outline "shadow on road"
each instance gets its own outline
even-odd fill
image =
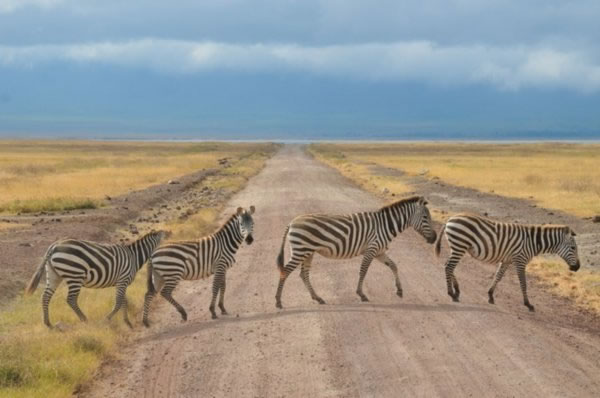
[[[330,305],[284,309],[273,312],[250,313],[238,316],[223,316],[216,320],[190,322],[177,327],[172,327],[168,330],[154,335],[145,337],[138,341],[142,343],[152,341],[157,341],[174,338],[187,336],[204,330],[223,327],[228,324],[242,323],[268,320],[286,316],[295,316],[307,314],[322,313],[348,313],[353,312],[357,313],[361,312],[368,313],[386,312],[390,313],[404,310],[409,311],[454,312],[473,312],[504,313],[492,306],[487,307],[483,306],[464,305],[446,304],[426,304],[406,303],[390,304],[358,303],[356,304]]]

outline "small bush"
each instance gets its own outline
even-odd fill
[[[87,198],[67,198],[57,197],[59,198],[39,199],[15,200],[0,206],[0,212],[19,213],[32,213],[44,211],[60,211],[82,209],[94,209],[100,207],[100,202]]]
[[[5,388],[16,387],[21,386],[24,382],[24,378],[21,369],[13,365],[9,364],[0,364],[0,388]]]
[[[88,336],[84,335],[85,336],[79,336],[73,340],[73,344],[74,348],[81,351],[86,352],[90,352],[96,354],[101,354],[105,351],[105,347],[103,343],[98,339],[92,336]]]
[[[542,184],[543,182],[543,178],[541,177],[542,176],[529,174],[523,177],[523,182],[528,185],[533,185],[533,186]]]

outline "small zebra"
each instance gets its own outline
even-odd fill
[[[224,304],[224,297],[226,285],[226,272],[235,262],[234,256],[244,240],[249,246],[253,241],[253,230],[254,224],[252,215],[255,211],[255,207],[251,205],[248,211],[240,207],[218,231],[211,235],[203,237],[196,241],[175,242],[161,247],[154,252],[149,263],[147,286],[143,312],[143,324],[149,328],[148,314],[151,301],[156,294],[160,292],[163,297],[176,308],[184,321],[188,320],[186,310],[171,296],[173,291],[181,280],[195,280],[207,278],[214,274],[212,293],[212,300],[209,308],[212,315],[212,319],[216,319],[215,305],[217,296],[220,292],[219,305],[222,314],[227,314]]]
[[[435,253],[439,257],[442,237],[444,230],[450,249],[450,255],[445,266],[447,290],[453,301],[458,302],[460,293],[458,282],[454,274],[454,269],[467,251],[474,258],[488,263],[499,264],[493,281],[488,291],[489,303],[494,305],[494,291],[507,269],[512,263],[516,268],[525,305],[530,311],[534,311],[534,306],[530,304],[527,294],[525,268],[532,258],[541,254],[555,254],[561,257],[568,265],[571,271],[577,271],[580,267],[580,263],[575,238],[576,234],[569,226],[555,225],[528,225],[498,222],[478,215],[461,214],[450,217],[440,231],[435,247]]]
[[[31,294],[35,291],[45,269],[46,273],[46,287],[42,297],[43,317],[44,323],[48,328],[52,328],[49,318],[49,313],[48,309],[50,301],[61,281],[65,279],[68,289],[67,302],[82,322],[88,321],[78,305],[78,297],[82,287],[93,288],[103,288],[116,286],[116,304],[106,319],[110,320],[123,305],[124,322],[130,327],[132,326],[128,318],[126,290],[154,250],[167,235],[166,231],[152,231],[129,245],[111,244],[103,244],[82,240],[70,239],[60,240],[52,244],[48,249],[43,260],[27,286],[26,293]]]
[[[288,276],[296,267],[301,266],[301,277],[313,300],[325,305],[324,300],[316,294],[310,282],[309,275],[312,260],[315,252],[327,258],[346,259],[363,255],[360,271],[357,292],[363,302],[369,300],[362,290],[364,278],[373,259],[376,259],[391,269],[394,275],[398,296],[402,297],[402,289],[396,265],[386,254],[390,242],[400,233],[411,226],[431,244],[436,241],[436,234],[432,227],[431,215],[427,207],[427,201],[422,197],[415,196],[401,200],[371,212],[363,212],[344,215],[311,214],[297,217],[289,224],[285,232],[277,262],[281,274],[276,295],[276,307],[282,309],[281,297],[284,284]],[[284,250],[286,241],[290,242],[291,258],[284,267]]]

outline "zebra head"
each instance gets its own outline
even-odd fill
[[[436,241],[437,236],[435,231],[432,226],[432,221],[430,212],[427,206],[428,202],[423,197],[419,197],[419,199],[414,203],[414,207],[412,216],[409,221],[410,225],[422,236],[426,239],[427,243],[432,244]]]
[[[560,242],[556,250],[556,254],[560,256],[568,265],[570,270],[576,272],[580,267],[580,261],[579,261],[577,245],[575,239],[576,234],[572,229],[568,227],[564,227],[561,232]]]
[[[249,210],[246,210],[240,206],[237,210],[236,214],[238,218],[238,224],[240,229],[240,233],[243,239],[248,245],[252,244],[253,240],[253,228],[254,224],[253,220],[252,215],[255,211],[255,206],[250,206]]]

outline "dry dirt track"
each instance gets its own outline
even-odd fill
[[[284,311],[276,310],[274,296],[279,275],[274,262],[285,226],[295,215],[310,212],[344,212],[372,209],[383,203],[355,187],[334,171],[309,158],[299,146],[285,146],[229,205],[229,213],[237,206],[256,205],[255,244],[241,248],[235,266],[228,272],[226,305],[231,315],[212,321],[207,310],[210,298],[210,281],[186,282],[174,294],[188,310],[189,322],[181,323],[175,310],[163,304],[152,313],[153,326],[117,359],[103,369],[84,396],[180,397],[302,397],[491,396],[591,397],[600,394],[600,328],[596,321],[531,285],[530,297],[538,312],[530,315],[523,306],[515,275],[509,273],[497,289],[497,306],[487,305],[486,291],[494,267],[465,260],[456,271],[463,291],[462,302],[455,305],[446,295],[442,264],[444,260],[433,257],[432,247],[412,231],[399,235],[388,254],[398,262],[405,298],[397,298],[390,270],[374,262],[366,278],[365,291],[372,302],[362,304],[355,292],[360,259],[338,262],[316,256],[311,275],[314,287],[328,305],[313,304],[296,271],[288,280],[283,295]]]

